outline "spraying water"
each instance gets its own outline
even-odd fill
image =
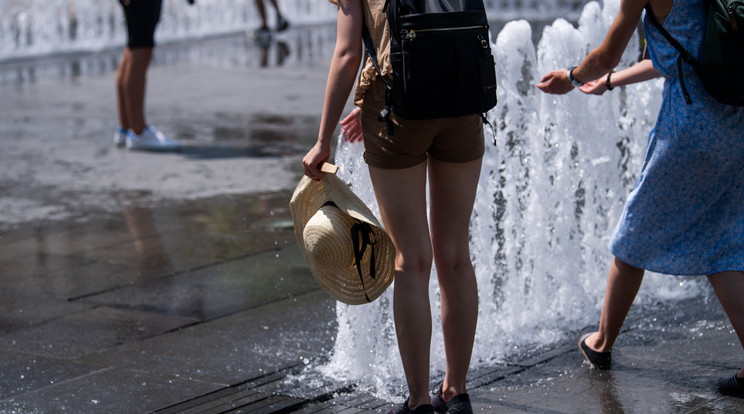
[[[575,65],[602,40],[619,8],[619,0],[606,0],[603,8],[594,1],[585,6],[576,27],[561,18],[545,28],[535,49],[530,24],[524,20],[509,22],[499,34],[494,45],[499,103],[488,115],[496,128],[496,144],[487,146],[471,228],[471,249],[479,286],[480,311],[472,364],[473,368],[516,359],[534,349],[573,337],[580,328],[598,321],[611,257],[606,246],[642,164],[648,134],[660,108],[662,80],[633,85],[598,96],[588,96],[576,90],[564,96],[545,95],[534,86],[547,71]],[[380,396],[392,400],[404,392],[404,379],[395,336],[391,288],[378,302],[361,306],[337,305],[339,330],[331,361],[319,369],[330,376],[352,380]],[[365,202],[377,207],[360,145],[339,141],[336,158],[342,176]],[[683,298],[701,292],[697,280],[648,275],[637,300],[642,301]],[[445,370],[440,320],[433,321],[432,374],[435,380]],[[633,65],[639,56],[638,37],[633,38],[618,67]],[[440,315],[436,276],[430,282],[433,315]],[[492,142],[492,134],[487,130],[486,142]]]

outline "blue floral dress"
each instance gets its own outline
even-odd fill
[[[640,176],[626,203],[624,211],[612,237],[609,249],[615,257],[634,266],[661,273],[676,275],[701,275],[730,270],[744,271],[744,108],[721,104],[707,94],[691,67],[684,63],[685,73],[684,80],[693,102],[688,105],[685,101],[678,76],[677,63],[678,53],[652,24],[644,19],[644,27],[651,58],[656,69],[665,77],[662,106],[655,126],[649,136],[648,148]],[[663,26],[690,52],[699,56],[707,12],[705,0],[675,0],[673,7]]]

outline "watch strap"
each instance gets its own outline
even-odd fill
[[[574,87],[579,87],[583,85],[584,85],[584,83],[576,79],[573,74],[573,70],[577,67],[575,66],[570,68],[569,68],[567,72],[567,76],[569,80]]]

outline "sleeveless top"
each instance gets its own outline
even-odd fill
[[[701,54],[702,42],[705,31],[707,11],[707,2],[697,0],[695,1],[676,1],[669,14],[663,23],[663,27],[695,57],[699,58]],[[669,44],[665,37],[648,21],[648,15],[644,20],[644,31],[650,56],[655,68],[665,77],[678,77],[677,62],[679,52]],[[697,76],[689,64],[683,61],[683,75]]]
[[[361,0],[364,16],[364,20],[376,49],[377,57],[383,76],[392,81],[392,68],[390,62],[390,34],[386,16],[383,11],[385,0]],[[364,93],[377,78],[378,74],[371,60],[365,50],[365,57],[362,69],[356,85],[354,97],[354,103],[357,107],[362,105]],[[336,0],[328,0],[333,4],[338,5]]]
[[[389,51],[391,38],[386,16],[383,10],[385,0],[362,0],[364,15],[364,19],[376,49],[378,62],[380,66],[383,76],[392,81],[392,70]],[[358,106],[362,105],[364,94],[378,76],[376,69],[365,51],[365,57],[363,67],[357,82],[354,98],[354,104]]]

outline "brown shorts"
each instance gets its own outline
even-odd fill
[[[483,121],[479,115],[472,115],[457,117],[426,120],[408,120],[393,115],[394,136],[387,136],[387,123],[378,121],[377,117],[384,105],[384,88],[381,82],[373,82],[365,93],[362,105],[361,122],[365,148],[364,159],[371,166],[387,169],[399,169],[411,167],[425,161],[428,156],[446,162],[459,163],[473,161],[483,156],[485,150],[484,146]]]

